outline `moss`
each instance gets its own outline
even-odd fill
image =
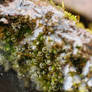
[[[10,66],[8,67],[14,69],[17,73],[18,77],[24,80],[25,82],[25,86],[31,79],[36,85],[38,90],[40,90],[44,92],[61,92],[64,90],[63,87],[64,82],[65,78],[64,71],[63,72],[64,66],[66,66],[68,64],[72,66],[74,66],[78,69],[76,72],[72,71],[68,73],[73,76],[81,73],[78,73],[83,66],[80,64],[84,64],[84,62],[87,62],[87,57],[81,57],[77,55],[80,53],[75,54],[78,56],[75,56],[73,54],[73,44],[69,42],[65,38],[65,40],[60,36],[56,35],[56,29],[58,29],[58,27],[59,23],[57,21],[56,25],[52,21],[50,27],[48,24],[49,21],[45,21],[47,20],[51,20],[52,17],[54,13],[52,12],[47,12],[43,20],[43,18],[38,19],[38,18],[30,20],[28,16],[27,18],[24,16],[6,16],[5,18],[9,20],[10,23],[6,25],[3,25],[4,29],[2,33],[4,34],[3,38],[1,39],[4,44],[2,47],[2,49],[6,54],[3,55],[5,60],[5,61],[3,60],[2,62],[6,62],[7,61]],[[77,21],[76,17],[72,15],[72,14],[65,11],[65,18],[72,20],[70,19]],[[37,21],[38,21],[41,20],[43,24],[39,23],[37,25]],[[78,51],[82,52],[82,50],[77,46]],[[43,29],[39,31],[39,34],[37,29],[41,28],[42,27]],[[60,33],[61,33],[61,29],[57,31]],[[59,39],[61,43],[59,43],[57,39]],[[3,63],[3,65],[4,67],[6,63]],[[65,27],[67,26],[63,25],[64,28],[67,28]],[[38,28],[35,26],[39,25]],[[60,26],[62,29],[61,23]],[[73,85],[74,87],[76,86],[74,85]],[[63,28],[62,31],[64,30]]]
[[[50,4],[51,3],[55,6],[59,7],[61,10],[61,7],[64,11],[64,15],[65,13],[64,17],[68,19],[76,22],[76,23],[79,22],[79,18],[76,18],[78,17],[69,12],[65,10],[64,1],[62,1],[61,5],[56,5],[53,0],[50,0]]]
[[[70,19],[68,20],[72,20],[76,22],[79,21],[76,17],[76,16],[70,13],[71,12],[64,11],[65,15],[65,18]]]
[[[81,22],[79,22],[75,25],[77,25],[77,27],[85,29],[85,27],[83,23]]]

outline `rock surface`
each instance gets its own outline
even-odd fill
[[[63,9],[59,9],[55,6],[53,6],[47,2],[39,1],[41,2],[34,0],[35,1],[23,0],[16,0],[8,4],[8,6],[2,5],[0,5],[0,64],[4,66],[5,70],[6,71],[10,69],[11,68],[17,72],[17,77],[22,79],[25,81],[24,84],[26,86],[30,85],[30,80],[32,83],[31,88],[30,90],[35,88],[37,90],[45,92],[65,92],[69,91],[74,92],[88,92],[92,91],[92,82],[91,84],[92,78],[92,42],[91,44],[92,38],[92,34],[83,29],[79,28],[76,27],[76,22],[72,20],[69,20],[69,18],[65,16]],[[38,91],[33,91],[36,92]]]

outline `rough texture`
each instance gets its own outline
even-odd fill
[[[68,92],[66,91],[75,92],[91,92],[92,90],[92,74],[91,76],[92,68],[92,42],[91,44],[92,38],[92,34],[82,29],[76,27],[76,22],[69,20],[69,18],[65,16],[64,11],[61,10],[63,9],[58,9],[54,6],[51,5],[47,2],[39,1],[41,2],[34,1],[34,2],[27,0],[21,2],[21,0],[15,0],[15,1],[11,3],[7,6],[0,5],[0,12],[1,10],[0,19],[0,50],[0,64],[4,66],[6,71],[11,68],[17,72],[18,78],[24,79],[26,88],[30,83],[27,82],[31,81],[32,82],[32,86],[31,87],[44,92]]]

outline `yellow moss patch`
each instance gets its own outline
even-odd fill
[[[70,13],[71,12],[64,11],[65,15],[65,18],[69,18],[67,19],[72,20],[76,22],[79,21],[76,16]]]
[[[78,22],[77,24],[76,22],[77,27],[81,28],[85,28],[84,24],[82,22]]]

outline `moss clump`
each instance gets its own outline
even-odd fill
[[[38,90],[42,90],[45,92],[53,92],[60,91],[60,92],[63,90],[64,76],[63,71],[62,71],[65,64],[67,63],[71,63],[71,65],[74,65],[79,69],[81,62],[83,62],[83,59],[79,58],[80,56],[77,57],[73,56],[72,51],[72,46],[68,47],[70,48],[63,49],[69,44],[65,41],[63,41],[63,43],[54,42],[54,41],[49,35],[49,33],[50,31],[48,26],[45,26],[43,31],[33,40],[27,41],[25,41],[26,38],[31,35],[31,37],[34,35],[35,31],[34,32],[36,21],[35,20],[29,21],[29,19],[23,17],[17,16],[19,17],[12,17],[9,19],[14,21],[14,22],[10,24],[3,26],[5,27],[3,31],[4,36],[2,42],[6,45],[3,45],[2,50],[7,54],[3,54],[4,58],[3,62],[2,60],[4,67],[6,64],[6,60],[8,60],[9,69],[10,68],[11,68],[15,70],[17,72],[18,76],[19,77],[25,80],[25,83],[30,80],[30,79],[36,83],[37,87]],[[51,19],[51,17],[47,15],[51,12],[49,12],[46,16],[47,19]],[[55,33],[54,29],[55,30],[53,27],[52,29],[54,32],[51,32],[50,35],[52,35]],[[21,44],[21,41],[23,41],[23,44]],[[64,63],[61,62],[64,61]],[[78,65],[76,64],[77,62],[78,64]],[[73,72],[70,73],[73,74]],[[51,27],[49,28],[51,29]],[[50,44],[50,48],[49,46]],[[43,27],[43,24],[42,25]]]
[[[65,11],[65,18],[69,18],[67,19],[72,20],[76,22],[79,21],[76,17],[76,16],[72,14],[69,12]]]
[[[72,40],[69,41],[66,36],[65,34],[68,34],[69,38],[70,37],[68,33],[70,32],[71,33],[75,30],[77,31],[73,25],[72,27],[69,23],[69,19],[76,20],[75,16],[74,16],[67,12],[65,12],[65,16],[64,17],[58,16],[58,15],[60,13],[60,14],[61,15],[62,13],[58,12],[56,15],[56,13],[52,11],[48,11],[47,13],[43,13],[45,14],[41,17],[40,18],[36,17],[35,19],[24,16],[1,16],[4,17],[9,21],[9,24],[7,24],[1,23],[4,30],[0,31],[3,35],[3,38],[1,35],[0,54],[0,62],[6,69],[5,68],[6,71],[11,68],[17,72],[18,77],[24,80],[26,87],[30,80],[36,84],[36,88],[44,92],[66,92],[70,90],[71,92],[75,92],[75,90],[78,90],[79,92],[79,85],[82,85],[83,81],[81,75],[82,69],[87,61],[89,57],[85,57],[85,56],[83,52],[82,46],[79,44],[76,45],[76,41]],[[71,85],[70,89],[66,89],[65,84],[66,84],[67,76],[72,78],[73,80],[76,76],[77,74],[80,79],[79,82],[72,81],[72,87]],[[64,67],[68,67],[68,72],[64,71],[67,69]],[[35,16],[36,16],[39,14],[37,13]],[[86,54],[88,54],[89,53],[84,53]],[[32,10],[34,8],[33,6]]]

